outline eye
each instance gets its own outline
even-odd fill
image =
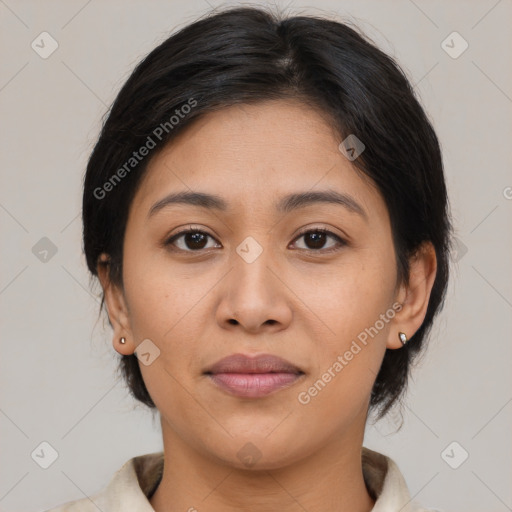
[[[320,251],[330,253],[348,244],[341,237],[324,228],[315,228],[302,232],[294,241],[304,238],[308,246],[304,247],[299,247],[299,249],[314,252]],[[195,229],[189,225],[189,229],[178,232],[165,241],[165,246],[173,246],[180,250],[187,252],[198,252],[204,249],[212,248],[207,246],[208,238],[214,239],[211,235],[199,229]],[[327,239],[335,239],[335,243],[326,249],[324,247]]]
[[[324,228],[314,228],[303,232],[294,240],[298,240],[303,237],[307,245],[305,248],[298,248],[314,252],[320,251],[329,253],[338,250],[339,248],[347,245],[346,241],[337,235]],[[325,241],[329,238],[333,239],[337,242],[324,250]]]
[[[198,229],[195,229],[191,226],[189,226],[190,229],[179,232],[168,239],[165,243],[166,246],[172,245],[185,252],[196,252],[209,247],[207,247],[207,238],[214,238],[207,233]],[[181,247],[175,243],[182,238]]]

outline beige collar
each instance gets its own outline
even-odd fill
[[[99,509],[111,512],[155,512],[148,499],[154,491],[158,485],[162,476],[164,461],[164,455],[162,451],[136,456],[127,461],[113,476],[105,488],[93,496],[64,504],[46,512],[95,512]],[[363,446],[362,451],[362,461],[363,475],[368,491],[376,501],[374,507],[371,512],[429,512],[412,501],[405,481],[398,467],[391,458]]]

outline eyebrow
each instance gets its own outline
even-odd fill
[[[325,203],[341,205],[351,212],[359,215],[368,220],[366,212],[352,196],[332,190],[326,190],[324,191],[309,191],[289,194],[280,199],[275,205],[276,211],[280,213],[288,213],[297,209],[309,206],[313,204]],[[228,210],[229,206],[227,202],[220,196],[201,192],[192,192],[184,191],[182,192],[172,193],[155,203],[150,209],[148,213],[149,218],[165,207],[175,204],[183,204],[195,206],[211,210],[215,210],[223,212]]]

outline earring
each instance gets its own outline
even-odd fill
[[[125,337],[121,337],[120,339],[120,343],[123,344],[127,343],[126,342],[126,341]]]
[[[403,346],[404,345],[407,343],[407,337],[405,333],[399,331],[398,336]]]

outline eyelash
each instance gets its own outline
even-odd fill
[[[344,246],[348,245],[346,241],[339,236],[324,228],[309,228],[299,233],[293,242],[310,233],[321,233],[336,239],[338,246],[327,249],[299,249],[311,253],[319,253],[327,254],[338,251]],[[184,235],[192,233],[200,233],[214,239],[214,237],[208,233],[199,229],[194,229],[191,225],[189,229],[181,231],[173,235],[163,243],[166,246],[172,246],[176,240]],[[200,253],[206,249],[191,250],[189,249],[181,249],[174,246],[173,250],[192,253]]]

